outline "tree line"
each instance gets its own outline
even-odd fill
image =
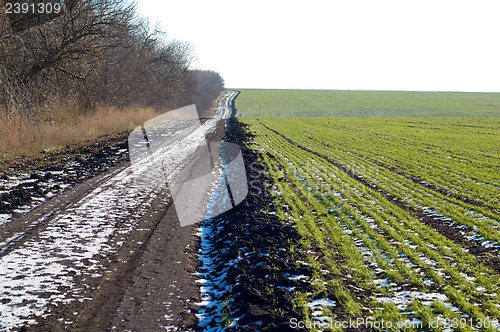
[[[15,109],[34,114],[52,103],[70,103],[78,106],[78,110],[87,111],[103,106],[149,106],[162,109],[179,107],[194,103],[203,111],[210,107],[224,87],[224,81],[218,73],[211,71],[189,70],[193,55],[189,44],[178,41],[165,42],[163,33],[137,14],[135,2],[120,0],[22,0],[33,5],[28,12],[6,12],[6,4],[18,1],[0,1],[0,113]],[[62,4],[61,12],[41,13],[30,11],[41,3]]]

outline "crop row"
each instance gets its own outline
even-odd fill
[[[329,154],[347,154],[356,155],[368,161],[398,169],[402,172],[419,179],[426,183],[445,190],[459,197],[464,197],[477,205],[500,209],[500,150],[500,123],[498,118],[404,118],[378,119],[326,119],[303,118],[301,119],[287,119],[287,125],[279,128],[284,134],[299,137],[307,145],[322,145]],[[279,126],[280,120],[269,119],[269,123]]]
[[[381,189],[415,209],[421,210],[453,225],[458,233],[462,234],[465,238],[474,240],[486,248],[498,248],[500,241],[500,217],[496,209],[488,209],[477,204],[471,204],[459,198],[447,195],[414,181],[407,176],[401,175],[385,167],[382,167],[371,158],[334,145],[341,140],[328,138],[326,134],[318,129],[312,135],[304,121],[293,119],[288,119],[285,126],[282,121],[270,119],[266,120],[268,126],[277,129],[292,141],[330,159],[334,160],[347,167],[354,173],[358,174]],[[421,156],[404,161],[407,165],[418,164]],[[494,206],[498,205],[498,197],[488,191]],[[382,143],[378,147],[372,144],[372,152],[381,149]],[[442,173],[435,178],[446,178],[446,173]],[[486,191],[483,184],[477,183],[476,187],[482,187]]]
[[[430,227],[422,223],[409,212],[395,205],[378,192],[356,180],[324,158],[294,145],[277,133],[253,119],[247,119],[255,136],[255,147],[265,153],[264,160],[276,181],[274,190],[278,216],[283,220],[294,224],[303,236],[300,248],[309,248],[315,252],[307,264],[317,267],[317,274],[310,280],[320,289],[332,289],[336,299],[348,313],[357,316],[369,316],[379,320],[406,321],[416,319],[427,324],[447,318],[469,317],[483,321],[490,318],[500,318],[499,282],[496,272],[482,265],[477,258]],[[297,140],[302,131],[280,118],[283,127],[287,126],[287,133]],[[297,294],[296,300],[306,304],[315,294]],[[332,318],[325,306],[321,315],[310,317],[317,320]],[[370,294],[364,297],[359,294]]]

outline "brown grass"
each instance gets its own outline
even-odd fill
[[[53,106],[32,117],[27,116],[18,111],[13,111],[6,115],[0,115],[0,158],[9,159],[17,156],[37,154],[48,148],[52,149],[87,140],[97,138],[103,135],[129,130],[159,114],[152,108],[130,107],[125,109],[109,108],[101,108],[87,114],[83,114],[76,109],[70,107]]]

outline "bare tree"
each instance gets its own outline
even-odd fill
[[[8,3],[11,4],[19,3],[19,1],[9,0],[5,0],[0,6],[5,10],[1,11],[5,14],[8,19],[8,28],[6,27],[0,28],[0,36],[1,36],[8,31],[15,34],[44,24],[53,20],[58,17],[62,16],[65,12],[61,10],[40,13],[37,11],[29,10],[25,12],[22,11],[18,13],[12,11],[9,13],[6,12],[5,7]],[[81,0],[67,0],[63,2],[60,0],[26,0],[21,3],[28,5],[28,9],[32,4],[34,9],[38,9],[41,4],[45,9],[49,3],[53,9],[56,4],[61,5],[60,9],[64,7],[71,12],[72,8]]]
[[[224,88],[224,81],[218,73],[213,71],[196,70],[192,72],[193,79],[195,87],[196,87],[194,96],[197,104],[200,109],[204,112],[211,107],[213,102],[221,93]]]
[[[25,83],[46,70],[57,70],[75,78],[83,80],[93,62],[103,49],[116,46],[121,32],[129,28],[129,23],[133,17],[133,5],[127,4],[119,0],[79,1],[67,9],[66,14],[45,25],[45,29],[39,28],[31,29],[24,39],[27,41],[25,50],[31,55],[31,62],[24,72],[20,75]],[[74,66],[75,62],[83,65]]]
[[[156,27],[152,27],[148,21],[137,17],[134,4],[124,0],[65,0],[63,12],[42,17],[30,14],[7,15],[0,14],[0,104],[25,103],[23,109],[35,108],[55,96],[78,102],[83,109],[91,109],[101,105],[109,105],[121,107],[133,104],[167,108],[183,106],[194,101],[204,109],[217,97],[223,87],[223,81],[217,73],[191,72],[189,68],[192,58],[192,48],[189,44],[177,41],[165,42],[163,33]],[[36,4],[42,0],[26,0]]]

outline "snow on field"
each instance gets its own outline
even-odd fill
[[[71,161],[62,166],[62,170],[58,171],[53,170],[47,171],[34,170],[30,173],[18,173],[14,168],[7,171],[10,175],[3,174],[0,180],[0,194],[4,200],[8,196],[16,196],[21,192],[31,195],[31,200],[13,210],[14,213],[22,215],[27,213],[42,204],[49,199],[60,194],[73,185],[77,181],[84,179],[96,170],[94,165],[88,166],[82,165],[81,161]],[[119,161],[126,155],[128,150],[117,147],[110,147],[109,154],[105,160],[109,166]],[[10,213],[3,212],[5,213],[0,213],[0,226],[12,220],[14,216]],[[105,162],[101,159],[99,163]],[[103,167],[102,163],[99,168]]]
[[[172,180],[190,160],[193,153],[199,145],[205,142],[205,135],[214,130],[219,119],[230,117],[230,108],[218,107],[214,118],[207,121],[181,141],[161,149],[148,159],[126,168],[107,180],[100,186],[64,211],[49,220],[46,228],[0,258],[0,330],[11,330],[21,325],[34,323],[33,316],[49,316],[48,305],[59,305],[75,300],[84,301],[80,289],[76,288],[74,276],[101,277],[105,272],[97,258],[115,253],[119,249],[120,239],[125,239],[162,188],[156,187],[147,188],[137,180],[147,176],[151,163],[162,163],[167,176],[166,181]],[[117,244],[112,245],[112,240]]]
[[[388,252],[380,247],[377,242],[365,229],[361,222],[382,236],[386,235],[380,224],[374,219],[365,214],[356,205],[351,205],[351,214],[355,214],[359,219],[357,219],[352,215],[345,215],[347,221],[342,222],[339,218],[335,217],[340,224],[343,232],[351,237],[354,245],[361,254],[366,264],[374,273],[377,278],[373,280],[376,291],[373,295],[373,300],[384,303],[394,303],[400,310],[405,311],[408,305],[416,300],[420,300],[423,305],[429,306],[435,301],[441,302],[453,311],[459,312],[458,308],[451,306],[446,295],[441,292],[417,291],[417,287],[409,291],[402,289],[404,285],[399,285],[386,278],[387,272],[387,266],[383,268],[378,262],[383,262],[389,266],[395,266],[400,262],[420,275],[425,285],[432,286],[435,282],[426,277],[422,269],[418,267],[404,254],[400,253],[395,257],[390,258]],[[342,194],[333,190],[329,193],[324,193],[321,185],[325,183],[321,175],[328,171],[324,169],[314,172],[315,176],[304,173],[295,174],[309,191],[322,192],[320,199],[331,204],[335,203],[330,195],[336,196],[341,202],[350,203]],[[406,238],[403,244],[392,239],[388,241],[392,248],[397,248],[404,245],[410,248],[425,266],[433,266],[436,273],[446,278],[450,278],[443,267],[420,251],[419,246]],[[283,168],[288,169],[294,169],[294,163],[278,151],[269,146],[261,147],[266,149],[274,155],[280,156],[284,161]],[[322,316],[322,307],[313,311],[316,315],[315,320],[322,323],[327,321],[328,316]],[[472,288],[477,286],[471,276],[464,274],[465,282],[471,283]],[[397,232],[386,219],[384,228]],[[344,209],[341,204],[337,204],[331,209],[340,211]],[[360,196],[364,196],[361,192],[352,188],[347,189],[352,192],[356,192]],[[438,248],[430,243],[425,244],[436,251]]]
[[[220,296],[223,290],[229,286],[225,284],[226,277],[226,273],[215,276],[213,271],[216,271],[217,264],[214,259],[218,255],[214,255],[215,251],[212,244],[213,238],[213,231],[210,224],[217,216],[221,207],[231,205],[230,199],[226,191],[226,179],[224,175],[232,171],[224,172],[220,169],[217,181],[213,186],[206,207],[206,215],[207,221],[198,228],[198,236],[200,236],[200,251],[197,258],[201,261],[200,273],[196,273],[200,287],[202,301],[199,303],[200,309],[196,315],[199,320],[199,325],[203,327],[205,331],[219,331],[219,327],[209,327],[215,321],[220,321],[224,314],[224,306],[220,302]],[[243,257],[241,257],[225,263],[227,267],[237,264]],[[237,322],[233,322],[232,327],[238,326]]]

